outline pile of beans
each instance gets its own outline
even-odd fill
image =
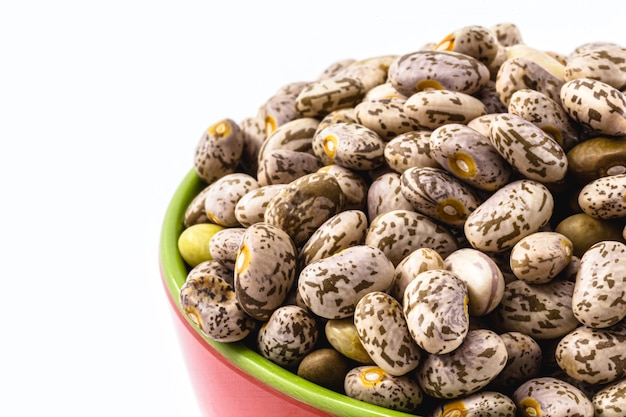
[[[524,45],[517,25],[505,23],[490,28],[474,25],[457,29],[444,39],[405,54],[335,61],[314,80],[285,84],[262,104],[255,115],[240,121],[222,119],[204,131],[195,151],[194,169],[206,185],[188,207],[178,245],[190,271],[179,296],[183,309],[208,337],[219,342],[244,342],[269,360],[317,384],[365,402],[424,416],[625,416],[626,408],[626,47],[606,42],[588,42],[565,56]]]

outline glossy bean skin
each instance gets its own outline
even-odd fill
[[[317,132],[313,139],[312,145],[314,153],[324,164],[335,164],[358,171],[365,171],[377,168],[384,163],[384,154],[385,142],[376,132],[362,125],[354,123],[338,123],[329,126]]]
[[[544,284],[549,282],[559,274],[569,263],[573,254],[573,243],[565,236],[556,232],[540,231],[527,236],[518,242],[512,249],[510,255],[510,263],[511,269],[517,278],[529,283],[538,284]]]
[[[265,213],[265,222],[280,228],[288,233],[296,245],[300,245],[308,239],[320,225],[343,209],[345,197],[336,178],[330,174],[321,172],[315,172],[298,178],[279,191],[268,203]]]
[[[244,173],[233,173],[227,174],[210,184],[204,198],[204,207],[207,218],[213,223],[226,227],[231,227],[240,226],[235,213],[235,209],[239,199],[252,190],[259,188],[259,184],[255,177]]]
[[[398,210],[412,211],[414,206],[405,198],[401,191],[401,179],[400,174],[393,172],[388,172],[375,179],[369,186],[367,196],[367,205],[368,221],[371,223],[377,216],[391,211]]]
[[[616,324],[626,317],[626,305],[623,295],[626,291],[626,244],[616,241],[602,241],[593,245],[585,252],[580,261],[580,265],[576,275],[574,291],[572,297],[572,305],[574,314],[579,321],[587,326],[594,328],[605,328]]]
[[[250,191],[242,196],[237,202],[235,209],[235,215],[238,221],[242,226],[247,227],[255,223],[262,222],[264,221],[265,211],[270,200],[282,189],[286,187],[286,184],[274,184],[272,185],[261,186],[258,188]]]
[[[559,100],[559,92],[564,83],[564,80],[552,74],[538,63],[526,57],[513,57],[505,61],[498,70],[495,87],[502,102],[507,106],[510,104],[511,98],[516,91],[524,89],[531,89],[542,93],[554,100]]]
[[[211,339],[224,342],[233,342],[242,340],[251,332],[254,327],[253,319],[244,312],[236,297],[234,288],[219,276],[208,273],[200,273],[187,280],[181,288],[179,296],[181,306],[189,318]]]
[[[560,102],[553,99],[543,93],[530,89],[521,89],[513,93],[507,109],[509,113],[519,116],[539,127],[551,135],[562,148],[566,152],[577,144],[581,142],[581,129],[569,116],[562,106]]]
[[[259,167],[257,173],[257,179],[260,186],[279,184],[287,184],[295,180],[304,175],[313,173],[323,167],[322,162],[315,156],[310,153],[285,149],[276,149],[265,153],[263,160],[259,161]]]
[[[585,185],[578,194],[578,203],[582,211],[595,218],[604,219],[616,219],[626,217],[626,174],[617,174],[596,179]]]
[[[310,263],[300,271],[298,282],[298,290],[305,304],[318,316],[330,319],[339,319],[352,316],[358,302],[365,294],[375,291],[385,291],[390,287],[393,279],[394,267],[391,262],[381,250],[365,245],[353,246],[333,255]]]
[[[296,368],[303,358],[314,349],[318,338],[318,329],[315,317],[305,309],[294,305],[287,305],[277,308],[261,327],[257,336],[257,347],[261,355],[273,362],[287,368]]]
[[[623,410],[626,409],[626,395],[624,395],[626,391],[626,379],[622,379],[602,388],[592,397],[592,401],[597,416],[610,417],[619,417],[623,415]]]
[[[354,314],[354,322],[361,342],[374,362],[389,374],[397,376],[404,375],[415,369],[420,363],[422,353],[410,334],[402,309],[402,304],[385,292],[376,291],[368,293],[360,299],[356,306]]]
[[[439,50],[452,51],[464,54],[475,58],[486,65],[491,64],[496,58],[500,45],[494,32],[485,27],[477,25],[469,25],[461,28],[451,33],[439,42],[434,49]]]
[[[506,347],[496,332],[485,329],[478,329],[469,331],[462,344],[451,353],[444,355],[429,355],[423,362],[416,375],[418,382],[425,393],[433,397],[443,399],[450,399],[459,398],[476,393],[489,384],[505,366],[508,357]]]
[[[456,91],[432,89],[418,92],[410,96],[404,104],[404,111],[420,128],[433,130],[441,126],[451,123],[457,123],[466,124],[471,120],[477,117],[487,114],[487,110],[484,104],[476,98],[468,94]]]
[[[560,100],[565,110],[571,117],[582,125],[595,132],[613,136],[621,136],[626,135],[626,96],[619,90],[607,84],[597,80],[588,78],[579,78],[565,83],[560,90]]]
[[[537,377],[527,381],[516,389],[512,397],[519,411],[523,417],[533,417],[538,416],[555,417],[559,416],[580,417],[594,417],[594,411],[592,403],[586,395],[579,389],[573,385],[553,377]]]
[[[401,190],[406,199],[410,202],[416,211],[451,226],[462,227],[468,215],[480,205],[481,201],[475,193],[473,189],[443,169],[428,167],[411,167],[403,172],[401,176]]]
[[[579,184],[584,185],[598,178],[610,175],[616,175],[626,173],[626,136],[613,137],[601,136],[595,136],[578,144],[568,151],[567,155],[570,174]]]
[[[532,123],[516,115],[505,113],[496,116],[491,120],[488,137],[498,152],[518,171],[527,178],[545,183],[554,183],[563,180],[567,173],[568,163],[566,153],[553,137]]]
[[[429,88],[442,89],[472,94],[478,91],[488,83],[490,74],[487,67],[475,58],[460,53],[447,51],[420,50],[415,52],[406,54],[399,57],[390,65],[388,77],[393,87],[402,94],[408,97],[418,92]]]
[[[537,340],[555,339],[564,336],[580,325],[572,310],[572,296],[574,289],[574,283],[570,281],[554,280],[544,285],[533,285],[520,280],[515,280],[506,284],[502,300],[494,312],[494,319],[497,327],[502,330],[519,332],[530,336]]]
[[[234,269],[234,285],[237,297],[242,307],[251,317],[262,321],[267,320],[274,310],[282,305],[295,282],[296,274],[297,251],[294,242],[286,232],[274,225],[264,223],[256,223],[245,229],[236,255]]]
[[[390,98],[375,99],[365,100],[355,106],[355,116],[358,123],[374,131],[384,140],[389,140],[403,133],[414,131],[419,129],[419,124],[407,115],[404,106],[406,99]]]
[[[243,148],[244,140],[239,125],[234,121],[230,119],[224,119],[212,125],[204,132],[196,146],[194,161],[194,168],[199,177],[209,184],[227,174],[235,172],[243,152]]]
[[[394,171],[400,173],[411,167],[437,167],[439,164],[430,148],[430,142],[431,130],[416,130],[398,135],[386,143],[384,151],[384,155],[388,166]]]
[[[378,366],[358,366],[349,371],[345,378],[344,387],[347,396],[369,403],[395,410],[409,412],[413,412],[423,401],[423,393],[419,386],[413,379],[406,375],[400,376],[395,376],[388,374]]]
[[[559,367],[575,380],[593,384],[606,384],[614,382],[626,376],[626,356],[622,346],[626,341],[626,328],[624,322],[605,328],[593,328],[586,326],[579,326],[563,337],[558,343],[555,353],[555,358]]]
[[[469,126],[462,124],[453,123],[442,126],[434,130],[429,137],[429,144],[430,154],[442,167],[461,180],[479,189],[487,191],[494,191],[508,183],[511,176],[511,167],[492,144],[488,137]]]
[[[504,186],[494,193],[469,215],[464,225],[465,235],[472,246],[476,249],[491,252],[500,252],[510,249],[520,240],[526,236],[537,231],[547,223],[552,215],[554,207],[554,200],[549,190],[541,183],[529,180],[518,180]],[[532,217],[525,216],[529,212],[535,213]]]
[[[501,393],[494,391],[482,391],[482,392],[471,394],[459,399],[449,400],[440,405],[428,415],[431,417],[481,417],[485,416],[494,417],[515,417],[516,406],[512,399]]]
[[[453,272],[442,269],[434,269],[419,273],[407,286],[404,292],[402,304],[404,309],[404,314],[411,335],[419,347],[429,353],[436,354],[443,354],[451,352],[459,347],[463,342],[469,330],[468,291],[466,283]]]
[[[495,309],[501,301],[504,293],[505,283],[503,275],[500,269],[493,259],[480,251],[472,248],[460,248],[452,253],[443,260],[444,268],[457,274],[457,276],[465,282],[468,288],[469,306],[469,315],[476,317],[480,317],[489,313]]]
[[[379,214],[371,221],[366,237],[365,244],[382,250],[395,266],[406,256],[416,249],[426,247],[434,249],[444,257],[458,248],[458,241],[449,229],[427,217],[412,210],[406,210],[396,209]]]
[[[328,257],[350,247],[360,245],[364,243],[368,225],[366,214],[359,210],[345,210],[332,217],[320,226],[300,249],[298,254],[299,264],[301,267],[305,266],[314,261]]]
[[[593,78],[612,86],[617,89],[623,91],[626,87],[626,71],[624,68],[624,62],[626,62],[626,48],[614,45],[608,45],[604,47],[598,47],[586,52],[579,53],[569,59],[565,68],[565,77],[566,81],[582,78]]]

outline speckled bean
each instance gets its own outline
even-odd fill
[[[560,91],[560,100],[566,112],[575,120],[589,129],[598,133],[615,136],[626,135],[626,96],[619,90],[607,84],[597,80],[588,78],[581,78],[564,83]]]
[[[194,168],[199,177],[209,184],[227,174],[235,172],[240,160],[243,150],[243,146],[244,142],[239,125],[231,119],[223,119],[209,127],[201,137],[195,149]]]
[[[562,148],[566,152],[581,141],[581,134],[580,129],[564,110],[560,103],[549,97],[545,94],[531,89],[523,89],[515,91],[512,95],[507,109],[509,113],[516,115],[532,123],[551,135]]]
[[[376,291],[364,295],[357,304],[354,313],[354,323],[362,344],[372,359],[378,366],[389,374],[397,376],[404,375],[413,370],[420,364],[422,353],[409,332],[400,302],[387,293]]]
[[[449,354],[429,355],[425,358],[416,375],[419,385],[425,393],[433,397],[443,399],[451,399],[464,397],[476,393],[488,385],[505,367],[507,360],[507,351],[504,343],[497,333],[487,329],[475,329],[468,332],[462,344]]]
[[[297,245],[304,243],[320,225],[343,209],[345,197],[337,180],[332,174],[317,172],[298,178],[279,191],[268,203],[265,213],[265,222],[280,228],[287,232]]]
[[[592,181],[584,186],[579,193],[578,198],[578,203],[582,211],[595,218],[604,219],[613,219],[626,217],[626,174],[618,174],[599,178]]]
[[[298,259],[301,267],[305,266],[314,261],[331,256],[343,250],[353,246],[363,245],[368,225],[366,214],[359,210],[345,210],[335,215],[322,224],[312,235],[302,247],[299,252]]]
[[[270,135],[266,139],[262,144],[258,152],[257,159],[258,163],[263,160],[268,152],[278,149],[285,149],[304,152],[312,152],[312,139],[319,125],[319,120],[312,118],[302,117],[288,122],[280,126]]]
[[[552,215],[554,207],[554,200],[551,193],[545,186],[538,182],[530,180],[516,180],[504,186],[494,193],[469,215],[464,226],[465,235],[470,244],[476,249],[491,252],[500,252],[510,249],[520,240],[526,236],[537,231],[547,223]],[[528,216],[528,212],[534,215]]]
[[[204,200],[205,214],[211,222],[226,227],[232,227],[239,226],[235,213],[235,208],[240,198],[250,191],[257,189],[259,185],[255,177],[244,173],[232,173],[225,175],[214,182],[210,185]]]
[[[468,94],[472,94],[478,91],[486,85],[490,76],[488,68],[482,63],[476,59],[464,54],[448,51],[437,51],[426,49],[402,55],[396,59],[389,68],[388,78],[394,88],[402,94],[408,97],[420,91],[431,88],[462,92]]]
[[[402,302],[405,290],[407,286],[419,273],[432,269],[445,269],[444,265],[444,261],[436,250],[429,248],[418,248],[401,260],[395,269],[393,283],[388,292],[397,300]]]
[[[469,313],[471,316],[478,317],[486,315],[496,308],[503,296],[505,285],[504,277],[500,269],[493,259],[478,250],[471,248],[461,248],[448,255],[444,260],[444,268],[455,273],[458,277],[466,283],[468,289],[469,305]]]
[[[574,283],[570,281],[554,280],[542,285],[533,285],[520,280],[514,280],[506,284],[502,300],[494,311],[497,326],[504,331],[516,331],[530,336],[538,340],[554,339],[564,336],[580,325],[572,310],[572,296],[574,288]]]
[[[333,76],[333,77],[313,82],[306,87],[298,96],[296,100],[296,108],[303,117],[312,117],[317,118],[322,117],[335,110],[348,107],[352,107],[358,103],[364,96],[367,90],[361,81],[355,78]]]
[[[260,186],[275,184],[287,184],[302,176],[315,172],[323,166],[323,163],[315,156],[309,153],[284,149],[276,149],[267,152],[259,163],[259,167],[257,173],[257,179]]]
[[[377,216],[370,222],[370,226],[366,235],[365,244],[382,250],[395,266],[405,257],[416,249],[425,247],[435,249],[443,258],[458,248],[458,242],[450,230],[427,217],[412,210],[402,210],[399,209],[385,212]]]
[[[626,48],[620,46],[608,45],[604,47],[598,47],[586,52],[577,54],[569,59],[565,68],[565,77],[566,81],[582,78],[591,78],[596,79],[610,85],[619,90],[624,91],[626,88]]]
[[[209,248],[212,258],[232,270],[234,268],[237,255],[242,238],[246,229],[242,227],[229,227],[215,233],[209,242]]]
[[[466,283],[453,272],[442,269],[434,269],[419,273],[407,286],[404,292],[402,303],[407,325],[411,335],[419,347],[427,352],[439,355],[451,352],[458,348],[463,342],[469,330],[468,292]]]
[[[592,401],[595,411],[595,416],[602,417],[623,417],[624,413],[626,410],[626,379],[622,379],[604,387],[600,390],[592,397]]]
[[[494,391],[484,391],[477,393],[453,400],[448,400],[434,409],[429,415],[429,417],[515,417],[516,407],[512,399],[501,393]]]
[[[614,325],[626,317],[626,244],[616,241],[601,241],[591,246],[582,256],[576,278],[572,299],[572,306],[575,317],[583,324],[594,328],[604,328]]]
[[[394,271],[394,266],[381,250],[373,247],[358,244],[333,255],[310,263],[301,270],[298,280],[298,290],[303,301],[316,315],[330,319],[339,319],[353,315],[357,302],[366,294],[375,291],[386,291],[392,283]]]
[[[355,106],[355,116],[358,123],[374,131],[384,140],[389,140],[403,133],[418,130],[420,126],[406,114],[404,106],[406,100],[395,98],[381,98],[365,100]]]
[[[344,387],[347,396],[369,403],[395,410],[408,412],[412,412],[423,402],[423,394],[418,384],[410,377],[406,375],[402,376],[395,376],[388,374],[380,368],[375,366],[360,366],[349,371],[345,378]]]
[[[305,309],[294,305],[287,305],[280,307],[273,312],[266,322],[262,325],[257,337],[257,347],[261,355],[273,362],[284,367],[296,367],[303,358],[314,349],[318,338],[318,329],[315,317]]]
[[[512,397],[517,407],[518,411],[522,417],[594,417],[594,410],[591,401],[580,389],[569,383],[553,377],[538,377],[529,380],[518,387],[513,394]]]
[[[434,50],[452,51],[465,54],[473,57],[488,66],[496,58],[500,45],[495,35],[492,31],[485,27],[477,25],[469,25],[461,28],[451,33],[443,39],[435,46]]]
[[[508,183],[511,176],[511,167],[495,148],[489,138],[470,127],[463,124],[454,123],[439,127],[433,131],[429,138],[429,144],[430,154],[442,167],[461,180],[479,189],[487,191],[494,191]]]
[[[368,221],[372,222],[378,215],[383,214],[390,211],[397,210],[414,211],[412,205],[403,195],[401,191],[401,183],[400,174],[393,172],[389,172],[380,176],[373,181],[368,188],[367,201],[367,205]]]
[[[439,166],[438,162],[433,158],[430,148],[430,142],[431,130],[415,130],[413,131],[404,133],[397,136],[386,143],[384,151],[384,156],[388,166],[394,171],[400,173],[411,167],[435,167]]]
[[[416,93],[410,96],[404,104],[404,112],[409,117],[421,128],[433,130],[443,125],[451,123],[457,123],[466,124],[471,120],[477,117],[487,114],[487,110],[484,104],[479,100],[471,95],[456,91],[442,90],[424,90]]]
[[[318,172],[326,173],[335,177],[345,197],[343,208],[345,210],[361,210],[365,211],[367,207],[367,203],[368,185],[364,177],[357,172],[348,168],[333,164],[334,165],[327,165],[319,169]]]
[[[385,142],[376,132],[362,125],[354,123],[338,123],[329,126],[317,132],[314,137],[312,143],[313,151],[318,158],[326,164],[337,164],[343,167],[359,171],[372,170],[384,164],[384,154]]]
[[[530,379],[539,376],[541,372],[544,358],[542,349],[538,342],[530,336],[519,332],[504,332],[499,335],[506,347],[508,358],[505,367],[491,383],[488,387],[498,390],[516,388],[521,384]]]
[[[410,167],[401,174],[401,191],[404,196],[412,205],[415,210],[430,217],[450,226],[462,227],[468,215],[480,205],[481,201],[470,187],[443,169],[430,167]]]
[[[271,185],[261,186],[258,188],[250,191],[242,196],[238,201],[235,207],[235,216],[240,224],[245,227],[247,227],[255,223],[263,222],[266,208],[269,202],[279,191],[287,186],[287,184],[275,184]]]
[[[497,75],[495,87],[502,102],[508,106],[514,92],[523,89],[531,89],[543,93],[555,101],[559,101],[559,93],[564,81],[552,74],[538,63],[528,58],[522,57],[508,58],[499,68]]]
[[[256,223],[245,229],[237,255],[234,271],[234,285],[238,299],[242,307],[249,315],[258,320],[267,320],[274,310],[281,305],[294,285],[296,277],[297,250],[292,240],[286,232],[270,224],[264,223]]]
[[[566,153],[553,137],[537,126],[521,117],[508,113],[498,115],[491,119],[488,137],[498,152],[518,171],[527,178],[545,183],[553,183],[563,180],[567,173],[568,163]]]
[[[213,340],[224,342],[235,342],[243,339],[250,333],[254,326],[253,320],[245,313],[237,299],[234,288],[219,276],[208,273],[204,274],[197,274],[192,278],[187,280],[181,288],[179,295],[181,306],[187,315],[207,336]]]
[[[573,252],[573,244],[567,237],[557,232],[539,231],[525,237],[515,244],[510,253],[510,266],[512,271],[518,279],[534,284],[544,284],[550,281],[558,275],[570,262]]]

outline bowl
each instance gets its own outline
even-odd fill
[[[205,416],[247,417],[252,416],[277,417],[320,417],[325,416],[396,417],[414,415],[392,410],[353,399],[306,380],[268,360],[242,342],[230,343],[217,342],[206,337],[195,323],[190,320],[182,309],[179,300],[179,292],[186,279],[188,268],[178,251],[177,238],[183,230],[183,219],[188,203],[206,186],[192,168],[178,186],[166,210],[162,226],[159,251],[161,278],[171,310],[179,344],[200,409]]]

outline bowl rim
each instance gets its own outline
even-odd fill
[[[192,168],[185,176],[172,197],[164,215],[159,244],[159,261],[163,283],[170,301],[174,305],[177,314],[185,319],[190,328],[194,330],[199,339],[215,350],[227,361],[239,370],[259,381],[291,398],[318,409],[340,417],[348,416],[407,417],[405,416],[419,417],[418,415],[405,413],[357,400],[318,385],[299,376],[270,361],[241,342],[228,343],[215,341],[207,337],[182,309],[178,295],[187,275],[187,267],[178,250],[178,237],[184,229],[183,221],[186,209],[196,195],[207,186]]]

